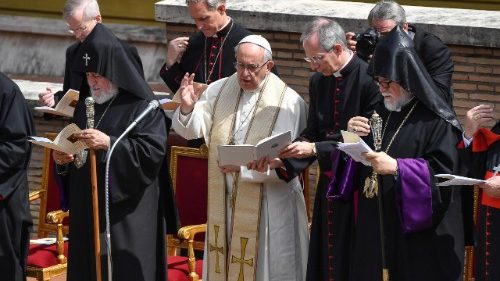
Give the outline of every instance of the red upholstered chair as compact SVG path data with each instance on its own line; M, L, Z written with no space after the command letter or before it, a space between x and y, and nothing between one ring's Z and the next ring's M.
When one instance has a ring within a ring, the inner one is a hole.
M203 145L199 148L193 148L176 146L172 146L170 153L170 169L181 225L176 237L172 236L167 236L168 258L168 281L177 281L181 280L198 281L202 273L203 260L196 260L195 255L195 250L204 251L204 232L206 232L207 211L208 153L207 145ZM304 186L304 195L306 199L306 208L309 209L308 199L309 195L309 169L306 169L302 175L302 179ZM187 248L187 257L178 256L180 248Z
M27 265L27 276L36 278L39 281L48 281L52 277L65 273L67 266L66 261L68 243L63 241L63 236L68 233L68 228L67 223L69 212L63 212L60 207L60 190L57 182L55 178L55 165L52 156L52 150L45 148L44 153L42 172L42 182L41 189L30 193L30 202L39 200L40 206L39 210L38 233L38 238L44 238L49 236L56 237L56 244L49 245L30 243ZM57 134L46 134L47 138L54 139Z
M199 148L195 148L176 146L171 146L170 157L170 170L179 216L181 229L179 231L177 236L173 235L167 235L168 263L168 281L175 281L186 280L193 281L199 280L202 273L202 260L196 260L195 255L195 250L200 251L204 251L204 234L196 235L198 233L205 232L207 217L207 191L208 169L208 149L206 145L203 145ZM179 256L181 248L187 249L187 257Z

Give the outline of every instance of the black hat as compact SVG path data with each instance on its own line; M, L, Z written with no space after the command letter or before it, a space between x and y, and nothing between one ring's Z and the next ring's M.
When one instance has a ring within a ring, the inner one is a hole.
M383 77L396 82L402 87L414 95L423 104L442 118L461 131L461 126L453 109L448 104L435 85L432 79L415 50L413 41L402 28L398 24L391 32L382 38L378 43L374 51L369 70L370 74L375 77Z
M141 71L138 66L138 62L134 58L130 56L128 50L126 50L122 42L107 28L103 25L98 23L93 30L81 45L77 54L73 70L82 74L89 72L94 72L110 80L113 84L126 91L142 99L149 100L154 99L154 94L144 79Z

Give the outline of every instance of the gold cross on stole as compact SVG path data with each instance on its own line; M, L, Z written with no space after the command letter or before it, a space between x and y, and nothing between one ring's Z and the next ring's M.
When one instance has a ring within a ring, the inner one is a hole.
M241 249L241 257L239 258L233 255L231 259L231 263L240 263L240 269L239 274L238 281L244 281L244 264L246 264L251 267L252 265L253 267L253 258L246 260L245 259L246 246L248 241L248 238L240 237Z
M210 252L215 251L216 251L216 259L215 272L217 273L221 273L220 268L219 257L219 253L222 254L223 254L223 248L222 246L218 246L218 237L220 225L214 225L215 237L215 245L211 244L209 244L210 249Z

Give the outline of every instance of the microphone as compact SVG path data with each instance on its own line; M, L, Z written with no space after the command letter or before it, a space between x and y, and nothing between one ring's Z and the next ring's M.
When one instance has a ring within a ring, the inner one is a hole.
M108 280L113 280L113 268L111 260L112 253L111 250L111 234L110 229L109 206L109 176L110 160L112 156L114 150L116 146L128 133L130 131L150 112L155 109L159 107L160 104L158 100L151 100L148 105L139 115L116 140L115 142L108 151L106 160L105 171L105 205L106 227L106 239L107 243L108 263Z
M144 119L147 114L153 110L159 107L160 104L158 100L151 100L148 105L139 115L127 128L124 132L123 135L124 135L134 128L142 119Z

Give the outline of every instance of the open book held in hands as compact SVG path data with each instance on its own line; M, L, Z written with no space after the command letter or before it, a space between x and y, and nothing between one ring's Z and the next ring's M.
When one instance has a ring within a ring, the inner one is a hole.
M467 177L449 174L436 174L435 177L442 180L444 179L446 181L442 181L436 185L439 186L448 186L459 185L457 186L466 185L474 185L486 182L485 180L476 179Z
M366 160L366 159L362 154L366 152L372 152L373 150L357 135L353 133L346 131L342 130L341 132L344 142L338 142L338 148L347 154L353 159L357 162L361 162L366 166L371 166L370 162Z
M62 130L53 141L49 139L42 137L30 136L27 140L31 142L38 145L70 154L76 154L88 147L84 142L77 140L74 134L81 132L80 128L75 124L71 123Z
M173 110L178 109L176 108L180 106L181 103L180 90L180 88L174 95L171 100L167 98L159 100L161 107L165 110ZM203 92L205 91L208 86L207 84L197 82L193 82L193 87L196 94L200 97Z
M246 144L236 145L218 145L218 156L219 166L233 165L238 166L245 166L247 163L261 159L263 157L267 157L271 159L278 157L280 150L282 149L291 143L291 130L283 133L264 138L255 145Z
M57 104L54 108L46 106L36 107L34 109L41 112L46 113L67 117L73 117L74 111L77 103L79 99L79 92L70 88Z

